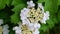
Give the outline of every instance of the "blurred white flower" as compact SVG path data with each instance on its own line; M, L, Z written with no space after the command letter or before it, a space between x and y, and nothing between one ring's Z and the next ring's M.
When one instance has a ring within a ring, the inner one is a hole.
M32 33L35 34L39 34L40 33L38 29L37 29Z
M29 8L32 7L36 6L35 5L32 0L27 2Z
M0 25L3 24L3 19L0 19Z
M34 25L35 29L38 29L42 26L38 23L35 23Z
M4 26L0 26L0 34L3 34L1 33L5 34L9 34L9 29L8 31L9 26L7 25L2 25Z
M7 24L3 26L3 34L9 34L9 29L8 31L9 26Z
M41 10L42 8L42 13L44 13L44 8L42 4L43 3L38 3L38 6Z
M43 18L41 21L41 23L42 23L46 24L46 20L49 20L49 15L50 17L49 12L50 11L46 11L46 13L44 13L44 17Z
M26 18L27 16L28 11L29 13L29 9L27 8L23 8L25 9L21 10L21 14L20 14L22 22L22 24L28 24L29 22L30 21Z

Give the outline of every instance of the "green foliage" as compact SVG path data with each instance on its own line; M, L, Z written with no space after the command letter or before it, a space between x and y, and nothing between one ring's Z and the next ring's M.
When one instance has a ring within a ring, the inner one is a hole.
M58 15L58 20L60 23L60 10L59 8Z
M45 0L38 0L38 3L41 3L47 1Z
M46 32L49 28L46 26L48 25L42 24L40 30L41 31Z
M11 22L15 24L19 22L20 20L19 16L20 18L20 10L24 8L25 6L25 4L20 4L16 6L11 10L15 12L11 17Z
M0 0L0 9L6 8L5 7L5 2L7 1L3 0Z
M11 6L12 0L5 0L7 5L7 6Z
M11 5L14 5L15 6L19 4L25 4L27 0L13 0Z
M56 13L58 9L58 4L57 6L58 2L57 4L58 0L46 0L45 5L45 12L47 10L51 13L49 14L53 14Z
M11 0L0 0L0 9L6 8L5 7L7 4L9 7Z
M58 5L60 5L60 0L58 0Z

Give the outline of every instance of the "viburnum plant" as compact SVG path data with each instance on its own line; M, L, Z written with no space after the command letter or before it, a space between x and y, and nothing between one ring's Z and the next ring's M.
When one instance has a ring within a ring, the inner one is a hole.
M49 15L50 17L49 12L50 11L46 11L46 12L45 14L44 9L41 3L38 3L38 5L37 9L35 9L35 5L32 0L30 1L28 1L27 4L28 4L27 8L23 8L21 11L20 16L21 16L22 24L21 23L19 27L17 27L17 26L12 29L15 30L16 34L39 34L39 32L40 34L39 29L41 25L40 26L39 21L42 23L46 24L46 20L49 20Z
M43 33L47 31L48 33L50 28L51 30L52 26L53 28L55 24L59 22L60 22L60 11L59 7L60 3L60 0L0 0L0 31L1 29L0 33L3 34L1 33L6 34L45 34ZM17 27L17 25L18 25L18 26ZM16 26L16 27L15 28L15 26ZM14 31L15 31L15 32L14 33Z

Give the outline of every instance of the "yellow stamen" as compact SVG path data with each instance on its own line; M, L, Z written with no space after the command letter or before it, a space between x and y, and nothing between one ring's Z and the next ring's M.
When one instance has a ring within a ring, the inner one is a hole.
M43 18L43 14L39 7L35 10L35 8L32 8L28 13L28 17L29 21L33 22L37 22L41 20Z

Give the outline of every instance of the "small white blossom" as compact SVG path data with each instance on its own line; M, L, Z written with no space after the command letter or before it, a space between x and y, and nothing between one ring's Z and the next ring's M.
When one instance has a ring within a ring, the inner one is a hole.
M44 16L42 20L41 19L41 23L42 23L46 24L46 20L48 20L50 15L49 16L49 12L47 10L45 14L44 12Z
M23 26L25 24L29 24L30 22L27 18L22 21L23 23L22 22Z
M42 3L38 3L38 6L41 10L42 8L42 13L44 13L44 6L43 8Z
M14 29L16 34L21 34L21 27L16 26L16 27L13 28L13 31Z
M31 23L27 25L30 30L39 29L40 28L40 24L38 23Z
M35 24L31 23L27 25L30 30L34 30L34 25Z
M27 8L23 8L25 9L21 10L21 15L20 13L21 19L22 20L26 19L27 14L29 11L29 9Z
M32 0L27 2L29 8L30 7L34 7L35 5Z
M35 34L39 34L39 30L37 29L32 33Z
M28 11L29 13L29 9L27 8L23 8L25 9L21 10L21 14L20 14L22 22L24 22L21 24L28 24L29 22L30 21L26 18L27 16Z
M39 23L35 23L34 26L35 28L39 29L41 27Z
M18 28L20 27L16 26L12 29L15 30L20 29Z

